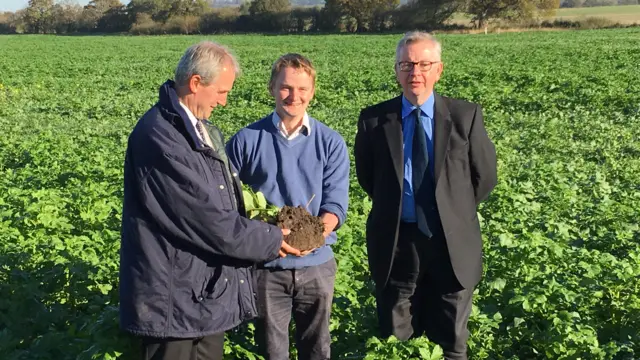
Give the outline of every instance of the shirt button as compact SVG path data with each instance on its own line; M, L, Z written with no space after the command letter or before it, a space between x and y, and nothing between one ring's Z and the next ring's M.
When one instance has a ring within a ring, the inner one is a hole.
M219 189L220 187L220 189L224 189L224 185L220 185Z
M244 280L240 280L240 283L243 284L244 282Z
M223 280L226 282L228 282L228 279L226 278Z
M238 176L236 175L238 174L234 172L232 175L234 177Z
M201 296L199 296L198 299L198 301L203 301L203 297Z

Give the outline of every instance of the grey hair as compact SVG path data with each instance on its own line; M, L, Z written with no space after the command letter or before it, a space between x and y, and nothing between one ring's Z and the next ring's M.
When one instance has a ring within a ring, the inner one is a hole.
M437 60L441 60L441 45L439 41L435 37L430 34L426 32L418 31L413 31L404 34L403 38L398 42L396 50L396 61L398 61L400 54L404 47L412 43L424 41L429 42L433 45L435 52L437 56Z
M236 59L229 49L224 46L211 41L203 41L188 48L178 63L174 78L177 85L182 86L187 84L190 78L194 75L201 75L204 85L208 85L215 81L227 61L231 62L236 76L240 75L240 67Z

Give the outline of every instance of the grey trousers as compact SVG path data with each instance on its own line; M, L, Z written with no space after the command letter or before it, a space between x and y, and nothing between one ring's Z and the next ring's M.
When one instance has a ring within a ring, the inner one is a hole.
M225 334L221 333L198 338L184 339L174 339L176 338L163 339L146 337L142 338L142 360L223 360L223 354Z
M264 356L266 360L289 360L289 327L292 312L295 323L296 329L295 337L299 360L325 360L330 359L330 347L331 339L329 331L329 324L337 264L333 258L326 263L301 269L256 269L258 316L256 323L256 341L259 347L260 355Z
M428 238L418 230L417 225L402 223L400 229L400 233L389 280L384 287L377 287L376 299L381 336L386 337L393 335L402 340L426 335L430 340L440 345L443 349L445 360L467 360L467 342L469 335L467 324L471 310L473 289L465 289L458 283L451 266L444 238L436 236Z

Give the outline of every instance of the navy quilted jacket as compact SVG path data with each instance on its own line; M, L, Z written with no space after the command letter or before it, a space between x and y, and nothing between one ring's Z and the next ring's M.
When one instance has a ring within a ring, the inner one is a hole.
M160 87L159 101L138 121L129 138L124 171L124 196L120 258L120 326L126 331L142 336L183 338L204 336L228 330L257 315L251 268L254 263L277 259L282 239L281 231L275 226L247 219L244 215L241 187L234 170L224 171L224 163L215 151L201 142L178 101L173 82L169 80ZM209 124L207 131L218 131ZM234 192L239 197L233 200Z

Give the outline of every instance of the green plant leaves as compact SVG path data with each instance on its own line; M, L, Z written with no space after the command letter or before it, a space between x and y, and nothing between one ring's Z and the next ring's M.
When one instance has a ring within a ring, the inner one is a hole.
M248 185L243 185L243 192L245 208L247 212L247 217L251 219L255 219L268 222L273 222L280 209L277 207L268 203L264 195L260 192L254 192Z

